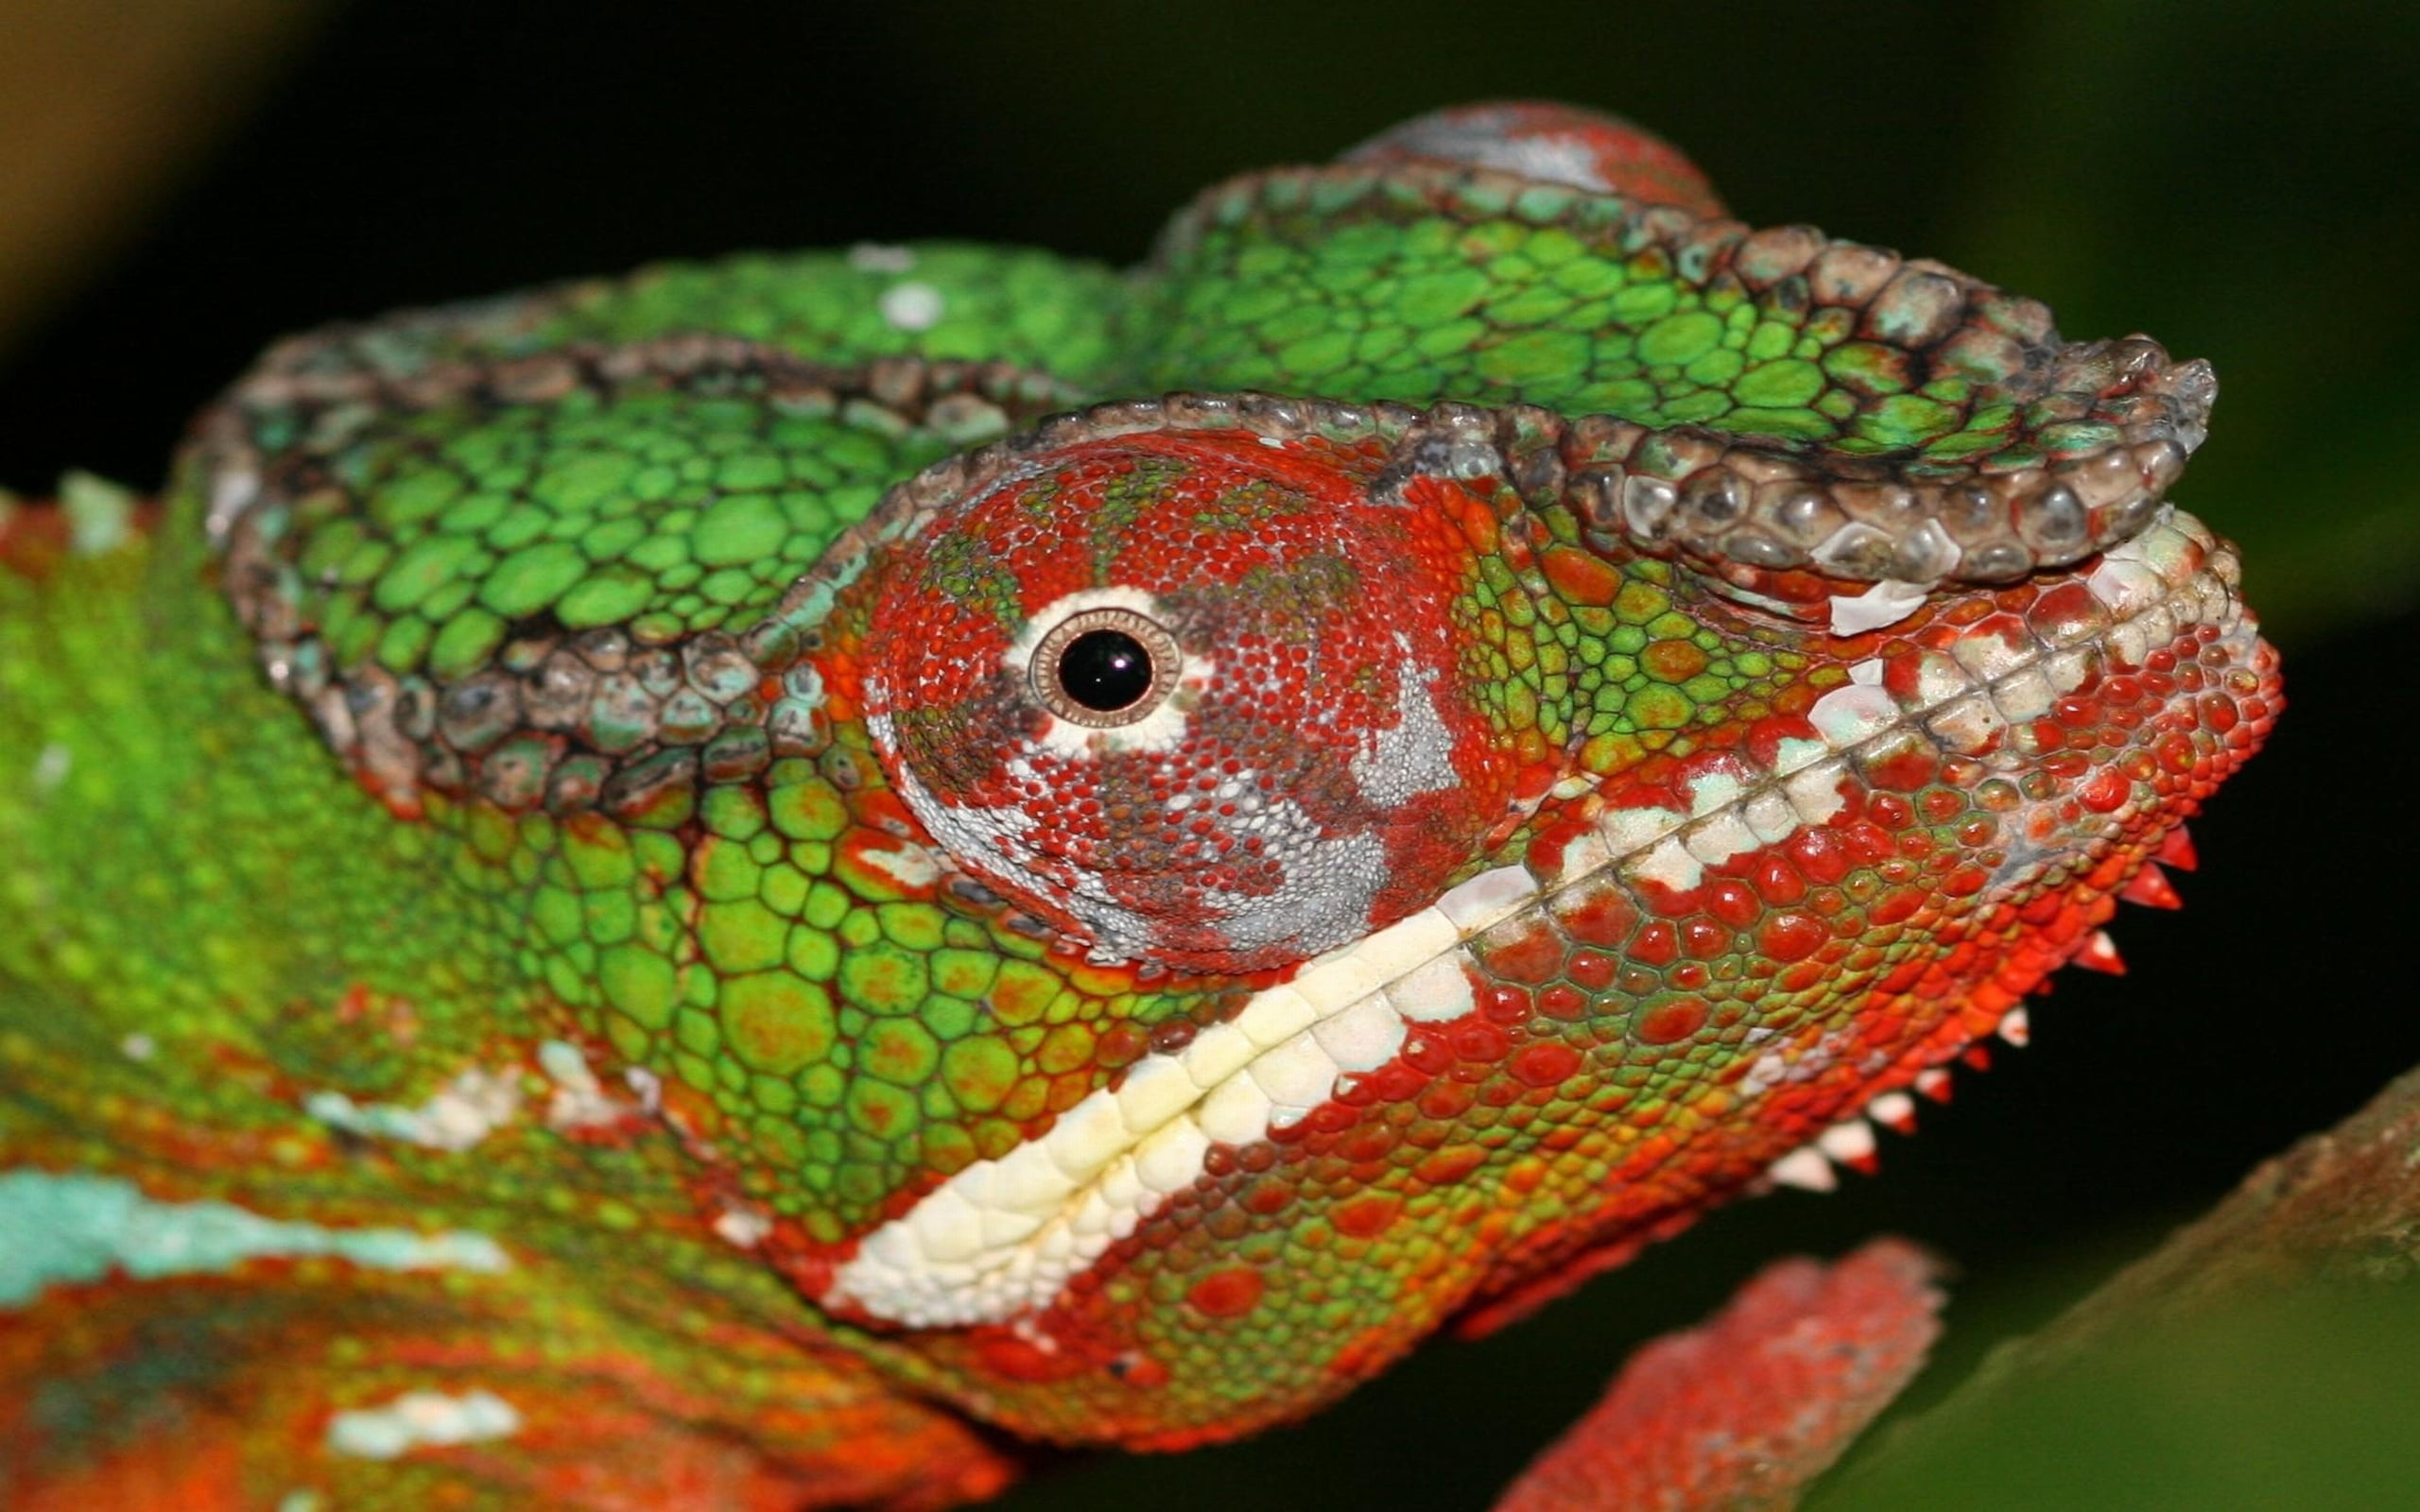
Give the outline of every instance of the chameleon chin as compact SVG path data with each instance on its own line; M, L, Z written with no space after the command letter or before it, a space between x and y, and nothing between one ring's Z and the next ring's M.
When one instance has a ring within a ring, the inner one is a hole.
M1686 159L1625 122L1554 105L1443 111L1318 165L1253 173L1204 192L1132 273L1023 250L891 245L679 266L324 330L277 345L199 421L155 515L99 495L0 521L0 1489L21 1507L943 1506L1005 1486L1028 1440L1179 1449L1305 1415L1449 1323L1488 1328L1765 1184L1826 1185L1982 1037L2023 1038L2025 995L2059 966L2115 967L2104 924L2121 898L2162 902L2188 817L2257 746L2280 706L2274 657L2238 597L2236 552L2169 501L2215 396L2212 373L2145 338L2064 343L2041 304L1883 249L1735 222ZM1921 1267L1885 1259L1834 1280L1921 1293Z

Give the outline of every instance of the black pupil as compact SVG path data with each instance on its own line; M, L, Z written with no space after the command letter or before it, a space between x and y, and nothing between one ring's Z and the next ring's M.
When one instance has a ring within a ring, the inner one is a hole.
M1103 628L1083 632L1066 645L1058 662L1058 679L1067 696L1085 708L1105 713L1126 709L1142 697L1152 685L1153 670L1148 649L1133 637L1118 630Z

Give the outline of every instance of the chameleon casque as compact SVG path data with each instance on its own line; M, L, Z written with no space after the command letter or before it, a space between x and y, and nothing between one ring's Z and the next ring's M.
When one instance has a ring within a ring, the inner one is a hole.
M1351 1388L1447 1321L1507 1317L1769 1180L1822 1181L1982 1036L2022 1034L2022 997L2060 964L2115 965L2101 926L2122 896L2160 902L2187 817L2258 744L2280 701L2228 547L2167 498L2204 430L2213 377L2144 338L2062 344L2044 308L1926 260L1731 219L1686 160L1623 122L1556 106L1484 106L1415 120L1323 166L1259 172L1208 191L1131 274L1025 250L929 244L685 265L328 330L282 344L198 422L157 519L108 549L68 549L57 511L19 509L0 549L0 1500L12 1506L944 1505L1003 1486L1028 1439L1175 1450L1300 1416Z

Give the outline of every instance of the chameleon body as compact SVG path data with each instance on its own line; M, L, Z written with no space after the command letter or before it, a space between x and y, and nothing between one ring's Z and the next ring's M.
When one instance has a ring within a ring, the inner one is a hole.
M1176 1449L1301 1416L1453 1320L1486 1327L1771 1179L1821 1181L1982 1036L2022 1034L2022 996L2062 963L2115 964L2100 924L2182 853L2182 822L2256 746L2278 706L2273 658L2237 598L2234 553L2166 497L2204 430L2212 380L2145 339L2063 345L2041 307L1926 261L1731 219L1685 160L1625 124L1555 107L1481 107L1424 118L1326 166L1260 173L1209 191L1131 275L1031 252L947 244L732 260L337 328L283 344L199 422L152 529L109 551L60 550L53 515L20 513L0 579L0 1472L11 1505L949 1504L1003 1485L1021 1438Z

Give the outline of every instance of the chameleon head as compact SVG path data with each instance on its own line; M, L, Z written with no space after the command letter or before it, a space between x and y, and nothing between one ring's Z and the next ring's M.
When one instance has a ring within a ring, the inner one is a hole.
M1334 273L1340 265L1431 312L1430 349L1451 349L1462 298L1521 314L1403 404L1191 395L1101 405L910 483L835 619L833 687L859 700L888 775L945 858L1092 954L1094 991L1139 1003L1150 1044L1015 1145L927 1182L808 1278L826 1307L908 1330L921 1355L1034 1432L1173 1447L1279 1417L1372 1371L1444 1318L1516 1312L1761 1179L1813 1181L1872 1155L1871 1115L1895 1125L1979 1036L2023 1037L2023 996L2061 964L2114 960L2097 928L2275 715L2275 662L2237 597L2234 552L2167 501L2215 393L2208 369L2141 338L2062 345L2040 305L1880 249L1723 221L1701 180L1647 175L1630 129L1549 109L1454 114L1388 134L1334 169L1280 171L1212 192L1162 246L1182 311L1164 346L1263 372L1255 309L1329 362L1322 335L1398 314ZM1277 770L1256 810L1203 814L1224 777ZM1107 628L1125 683L1093 702L1078 685ZM1252 887L1226 869L1236 851L1272 863ZM1384 376L1342 383L1350 394L1404 392Z
M1448 612L1473 564L1447 495L1432 490L1374 497L1353 453L1314 442L1280 443L1243 431L1089 436L1012 457L970 482L884 561L862 668L865 715L877 750L914 815L964 869L1105 961L1150 961L1177 971L1238 973L1292 964L1395 922L1440 893L1505 813L1512 764L1463 689L1468 642Z
M896 790L944 857L1095 953L1102 993L1150 987L1151 1046L1016 1146L963 1167L813 1275L827 1306L925 1332L919 1348L1019 1398L1046 1432L1081 1434L1065 1411L1140 1412L1115 1432L1184 1441L1139 1383L1204 1346L1135 1302L1161 1294L1227 1335L1285 1329L1316 1297L1369 1332L1316 1367L1266 1366L1305 1392L1362 1370L1475 1297L1518 1307L1757 1177L1871 1154L1866 1108L1887 1119L1980 1034L2022 1035L2022 995L2057 966L2106 951L2095 930L2169 833L2256 745L2276 707L2273 661L2237 597L2234 550L2156 499L2167 442L2066 533L2066 563L2012 572L2008 540L1963 544L1955 490L1901 488L1897 525L1835 519L1822 569L1692 544L1703 516L1736 541L1859 503L1852 479L1689 512L1720 487L1656 477L1637 429L1510 411L1183 397L1099 407L938 469L892 496L890 536L841 598L825 655L837 701L857 703ZM1338 783L1337 813L1388 835L1385 782L1417 822L1389 841L1420 870L1406 890L1314 874L1343 907L1237 958L1215 847L1185 848L1186 814L1245 750L1287 774L1276 799ZM1885 574L1933 550L1992 580L1905 584ZM2158 428L2171 386L2195 421L2207 388L2191 370L2138 384ZM1161 892L1103 864L1121 856L1176 868ZM2038 496L2002 503L1992 529L2035 529ZM1160 911L1115 936L1104 894ZM1115 629L1108 674L1076 649ZM1324 560L1385 592L1338 593ZM1141 959L1100 960L1108 937Z
M1033 1435L1173 1447L1293 1416L1364 1379L1444 1320L1565 1283L1761 1180L1825 1178L1984 1034L2022 1034L2022 996L2060 965L2113 961L2099 930L2123 896L2153 897L2178 826L2256 747L2278 707L2275 662L2237 596L2234 552L2169 501L2214 394L2208 369L2140 339L2063 344L2040 304L1880 249L1729 222L1686 162L1627 126L1554 107L1489 107L1414 122L1332 165L1259 173L1209 192L1131 282L1048 273L1115 310L1118 350L1076 375L897 354L834 363L714 330L791 329L711 271L660 274L320 336L281 351L201 430L196 490L264 665L392 812L454 835L441 886L466 890L560 1031L660 1090L701 1242L745 1248L908 1383ZM936 249L919 301L977 310L1046 273ZM853 330L902 255L790 267Z

